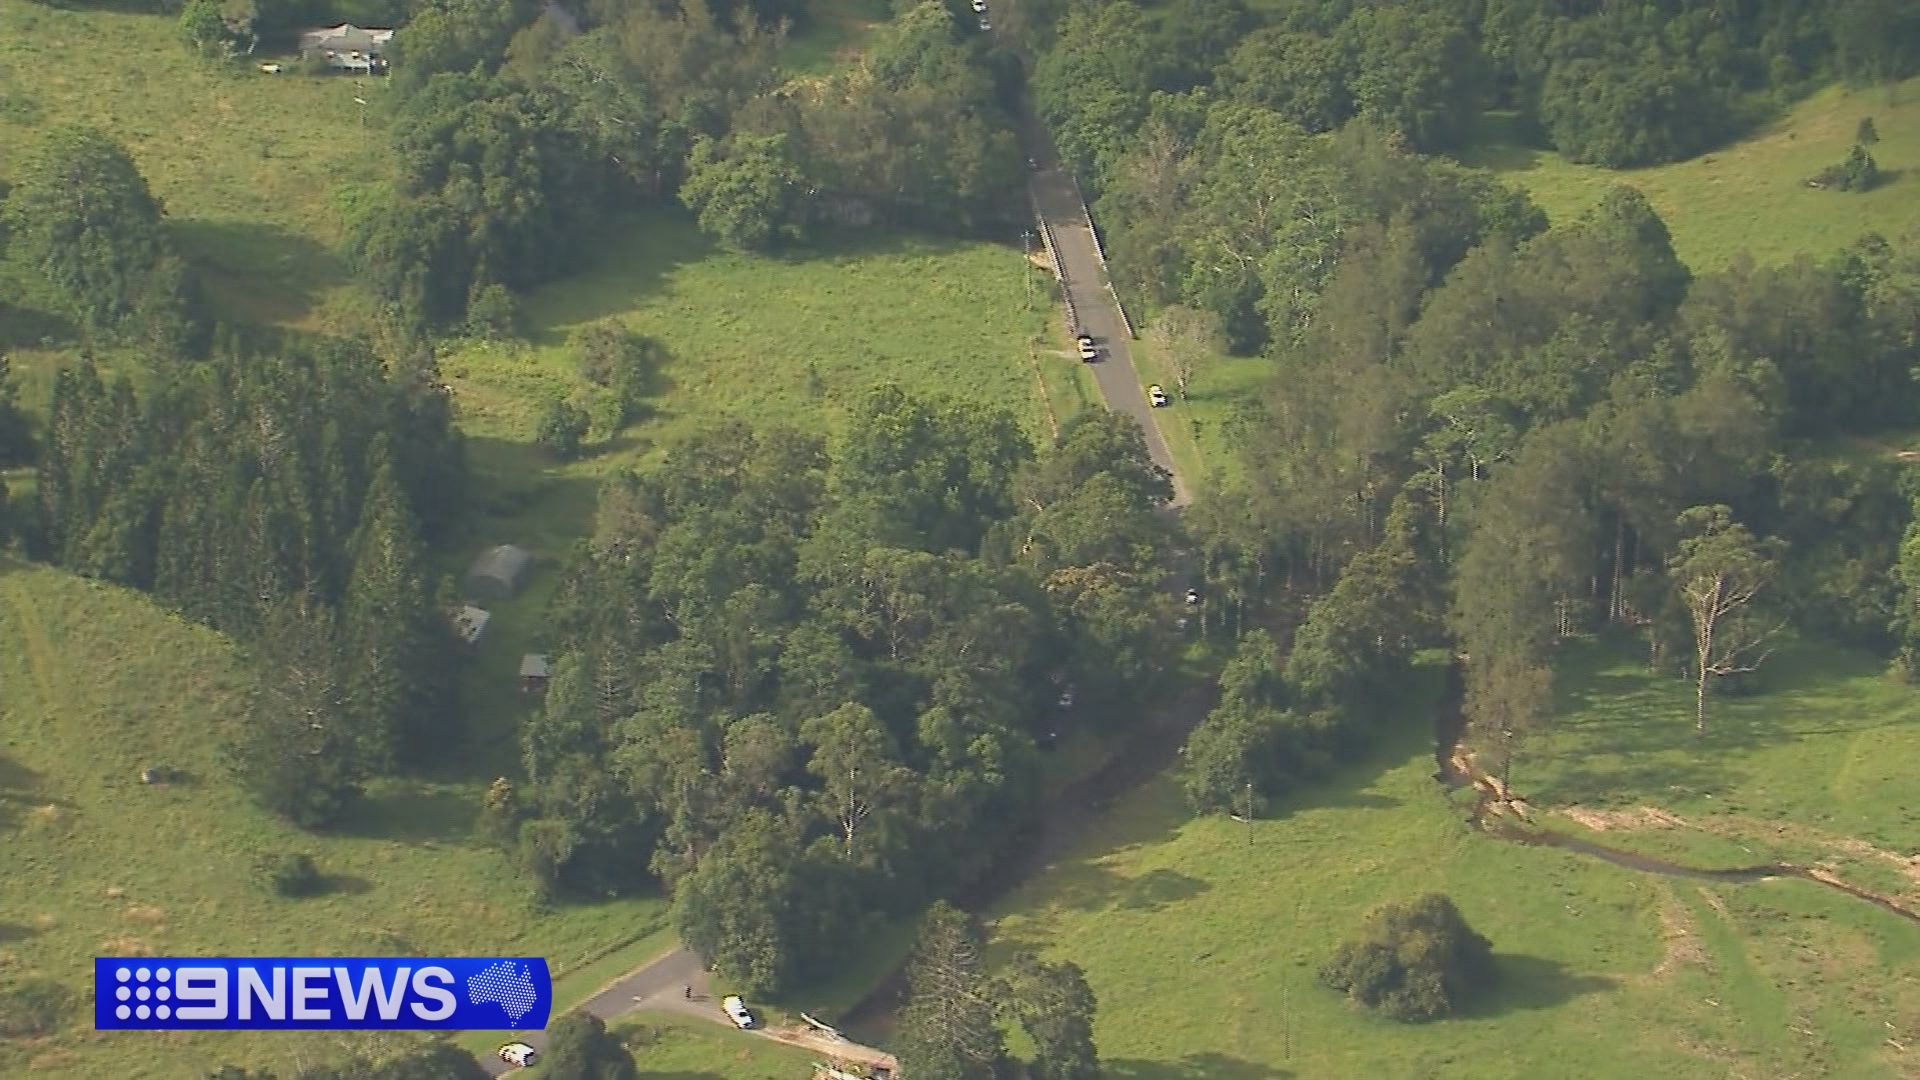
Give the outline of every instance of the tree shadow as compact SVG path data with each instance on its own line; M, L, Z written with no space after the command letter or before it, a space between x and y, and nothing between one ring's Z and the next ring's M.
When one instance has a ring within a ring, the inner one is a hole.
M1054 869L1052 898L1063 906L1085 911L1119 908L1140 911L1154 911L1201 894L1212 887L1208 882L1165 868L1153 870L1135 877L1122 876L1103 863L1090 859Z
M77 343L81 337L80 329L74 322L62 316L30 306L9 303L0 306L0 347L17 348L40 348Z
M34 935L37 931L33 928L22 924L7 922L0 922L0 944L8 944L24 940Z
M720 253L717 245L701 232L690 214L672 207L633 212L610 220L583 248L571 274L535 289L527 298L528 340L536 345L554 345L563 342L566 328L630 311L638 299L662 290L678 268Z
M471 834L479 810L474 793L450 786L414 781L394 781L370 792L356 803L332 831L342 835L420 845L464 842Z
M1620 983L1611 977L1574 973L1557 960L1520 954L1496 953L1494 957L1499 973L1499 982L1486 992L1469 998L1454 1015L1463 1018L1491 1018L1515 1012L1551 1009L1585 995L1615 990Z
M295 322L309 315L319 294L350 281L349 267L339 254L312 239L271 223L228 220L182 219L168 223L180 250L196 271L210 301L223 314L267 324Z
M1186 1056L1176 1061L1156 1061L1133 1059L1108 1059L1101 1062L1104 1076L1111 1080L1291 1080L1295 1073L1265 1064L1232 1057L1216 1052L1206 1052Z
M366 878L350 874L329 873L321 875L318 895L362 895L372 890L372 883Z
M26 808L46 802L39 796L43 781L41 774L5 756L0 756L0 829L10 829L18 824Z

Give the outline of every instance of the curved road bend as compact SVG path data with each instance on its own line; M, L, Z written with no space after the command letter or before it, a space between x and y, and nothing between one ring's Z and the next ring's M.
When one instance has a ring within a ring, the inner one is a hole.
M706 974L698 957L684 946L680 946L614 981L579 1007L607 1022L641 1008L687 1013L731 1026L711 994ZM497 1077L517 1070L503 1061L490 1049L481 1056L481 1064L489 1075ZM544 1030L519 1033L511 1037L544 1053L546 1042ZM685 996L687 986L693 987L695 998L689 1001Z
M1036 121L1029 119L1020 135L1028 153L1042 168L1030 174L1030 188L1039 213L1051 233L1063 283L1081 323L1081 331L1092 335L1102 350L1102 359L1090 365L1107 408L1132 416L1143 430L1151 458L1171 475L1175 493L1171 506L1176 509L1190 502L1190 490L1178 472L1157 424L1156 411L1149 405L1131 355L1131 342L1070 173L1060 166L1049 137Z

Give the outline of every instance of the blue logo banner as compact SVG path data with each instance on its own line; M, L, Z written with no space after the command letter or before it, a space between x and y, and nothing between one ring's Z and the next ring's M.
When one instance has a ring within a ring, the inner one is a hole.
M553 1000L550 974L543 958L95 958L96 1028L102 1030L536 1030L546 1027Z

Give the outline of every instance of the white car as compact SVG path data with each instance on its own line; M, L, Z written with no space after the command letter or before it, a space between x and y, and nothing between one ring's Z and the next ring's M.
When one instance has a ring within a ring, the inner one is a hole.
M987 13L988 8L986 0L972 0L972 9L976 14L983 15Z
M728 1018L740 1028L745 1029L753 1029L757 1022L752 1014L745 1005L741 997L737 996L726 996L722 1002L722 1007Z
M992 28L991 24L987 16L983 14L979 19L978 25L981 32L990 32Z
M1076 340L1080 359L1087 362L1096 361L1100 355L1093 336L1083 333L1076 336Z
M526 1067L535 1064L538 1058L538 1053L534 1048L524 1042L513 1042L500 1046L496 1053L499 1058L509 1064L518 1067Z
M1168 396L1160 384L1148 385L1147 394L1151 406L1156 408L1168 406L1169 402Z

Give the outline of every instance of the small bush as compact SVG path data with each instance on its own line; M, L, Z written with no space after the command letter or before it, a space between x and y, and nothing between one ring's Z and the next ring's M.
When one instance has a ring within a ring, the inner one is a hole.
M74 995L59 983L43 978L30 978L0 988L0 1037L36 1037L52 1034L58 1029L74 1005Z
M590 428L591 418L586 411L568 402L553 403L543 418L537 436L537 442L562 460L571 460L579 456L582 443Z
M261 871L267 885L277 895L289 898L300 898L314 896L324 891L324 879L311 857L302 853L290 853L270 857L262 861Z
M482 286L477 281L468 298L466 330L474 337L492 340L512 340L519 336L520 319L519 302L505 286L495 283Z
M1346 993L1358 1005L1399 1021L1414 1022L1438 1018L1454 1012L1466 997L1492 984L1497 974L1488 940L1469 928L1451 900L1443 894L1429 894L1407 904L1389 904L1372 914L1363 937L1342 945L1319 975L1327 986Z

